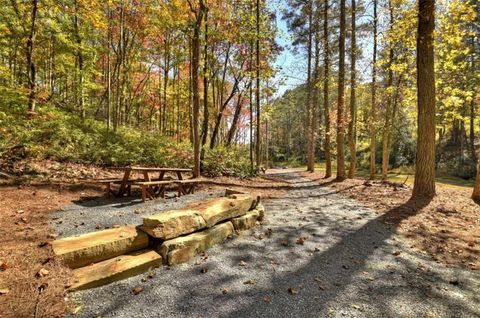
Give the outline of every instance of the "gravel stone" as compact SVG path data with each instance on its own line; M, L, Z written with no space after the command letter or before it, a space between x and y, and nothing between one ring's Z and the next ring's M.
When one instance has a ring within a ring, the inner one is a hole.
M75 317L196 317L439 317L480 317L480 273L460 268L451 268L407 247L400 237L379 221L375 212L327 187L321 187L291 172L276 174L295 186L282 198L263 201L266 211L266 223L209 250L208 257L199 255L188 263L170 268L162 267L156 270L156 275L152 279L145 274L95 289L74 293L73 297L84 306ZM142 216L173 208L220 194L201 192L196 194L182 197L176 202L172 199L151 201L144 204L138 202L97 200L68 207L54 216L63 220L62 224L52 223L63 236L94 231L96 226L131 223L140 225ZM131 290L139 286L143 288L142 293L132 297ZM303 245L295 243L301 237L305 238ZM135 209L145 210L140 214L134 214ZM255 285L243 283L249 280L255 281ZM239 266L239 261L244 261L247 266ZM84 222L83 226L74 226ZM206 267L208 271L200 273Z

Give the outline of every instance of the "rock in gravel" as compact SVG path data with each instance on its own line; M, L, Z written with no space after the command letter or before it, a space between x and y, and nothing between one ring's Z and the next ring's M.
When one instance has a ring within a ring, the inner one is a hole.
M243 194L236 194L226 198L220 198L211 200L190 206L197 210L199 214L203 217L208 227L210 227L222 221L244 215L254 206L255 202L254 198L252 196Z
M150 235L159 239L167 240L198 231L208 227L209 228L225 220L244 215L251 209L254 204L254 200L252 196L243 194L238 194L227 197L218 198L190 205L183 209L167 211L160 214L143 218L143 225L142 229Z
M239 194L246 194L246 192L242 191L229 188L228 187L225 191L225 197L228 197L232 195Z
M82 235L56 240L52 243L53 250L56 256L60 258L66 265L73 269L81 267L108 259L134 251L146 248L149 242L148 236L143 232L139 230L133 225L89 233Z
M255 198L254 205L249 209L255 209L260 202L261 198L260 195L257 195L242 191L238 190L230 189L227 188L225 191L225 197L229 197L234 198L237 196L235 195L250 195Z
M242 216L232 219L231 221L234 227L237 232L244 231L254 227L256 224L257 220L259 217L259 213L257 210L253 210Z
M186 262L197 254L205 251L215 245L224 241L228 236L232 235L234 229L231 222L228 222L219 224L207 230L180 237L163 242L163 244L158 247L157 250L164 259L168 265L174 265Z
M84 267L73 270L74 284L70 287L70 291L82 290L96 287L144 273L149 271L153 268L160 266L162 262L161 256L153 250L146 250L133 253L129 255L124 255Z
M265 217L265 209L263 205L264 204L258 203L255 209L258 211L259 215L258 220L259 222L263 222Z
M175 210L163 212L161 214L150 216L143 218L143 225L142 229L150 235L156 238L166 240L178 237L178 236L187 234L206 228L207 226L204 220L196 210L187 208L183 210Z

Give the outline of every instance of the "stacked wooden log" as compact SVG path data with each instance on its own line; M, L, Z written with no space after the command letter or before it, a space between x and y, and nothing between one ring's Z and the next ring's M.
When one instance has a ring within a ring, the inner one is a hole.
M197 254L205 251L211 247L224 241L235 233L250 229L263 220L265 211L258 197L242 193L234 193L227 191L228 196L194 204L182 209L163 212L157 215L145 217L141 226L129 226L90 233L79 236L66 238L54 241L52 245L55 254L68 266L73 269L74 282L70 289L75 290L85 289L100 286L118 280L143 273L163 264L174 265L186 262Z

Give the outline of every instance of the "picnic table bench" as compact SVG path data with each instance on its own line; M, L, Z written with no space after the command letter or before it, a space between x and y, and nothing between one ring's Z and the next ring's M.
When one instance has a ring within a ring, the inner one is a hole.
M194 193L194 187L201 181L197 179L184 179L183 173L191 173L193 169L183 168L169 168L143 167L131 166L133 167L112 168L115 170L120 170L125 172L123 178L119 179L100 180L99 183L105 184L107 196L114 195L120 197L124 196L126 194L131 195L131 186L139 186L142 191L142 200L144 201L148 198L153 198L157 196L165 197L165 191L168 185L177 185L178 196ZM168 173L174 174L178 179L166 180L164 176ZM111 186L113 184L119 184L120 186L118 192L114 192ZM133 174L139 174L144 178L130 179ZM154 178L152 174L158 173L158 177Z
M148 198L152 199L156 197L154 196L159 196L163 198L165 197L165 191L167 186L173 184L173 180L159 180L155 181L143 181L135 182L134 185L137 185L141 187L142 193L142 199L144 202Z
M184 180L175 180L174 182L177 186L178 196L190 194L194 194L195 187L197 184L202 182L202 180L198 179L188 179Z

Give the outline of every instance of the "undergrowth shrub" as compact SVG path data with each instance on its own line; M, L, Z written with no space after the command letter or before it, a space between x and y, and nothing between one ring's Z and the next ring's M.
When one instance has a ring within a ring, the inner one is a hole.
M248 149L240 147L233 147L229 148L222 146L220 146L214 149L208 149L205 153L202 170L204 175L209 177L228 176L236 176L244 178L251 176L253 173L250 168Z
M116 131L107 131L105 123L90 119L83 120L75 115L47 107L42 107L34 118L28 120L23 112L14 110L7 112L0 110L0 153L15 145L21 144L27 149L29 157L39 159L48 159L81 163L91 163L105 166L138 164L147 165L164 166L191 167L193 161L189 142L178 142L168 137L161 136L155 132L144 131L133 128L120 128Z

